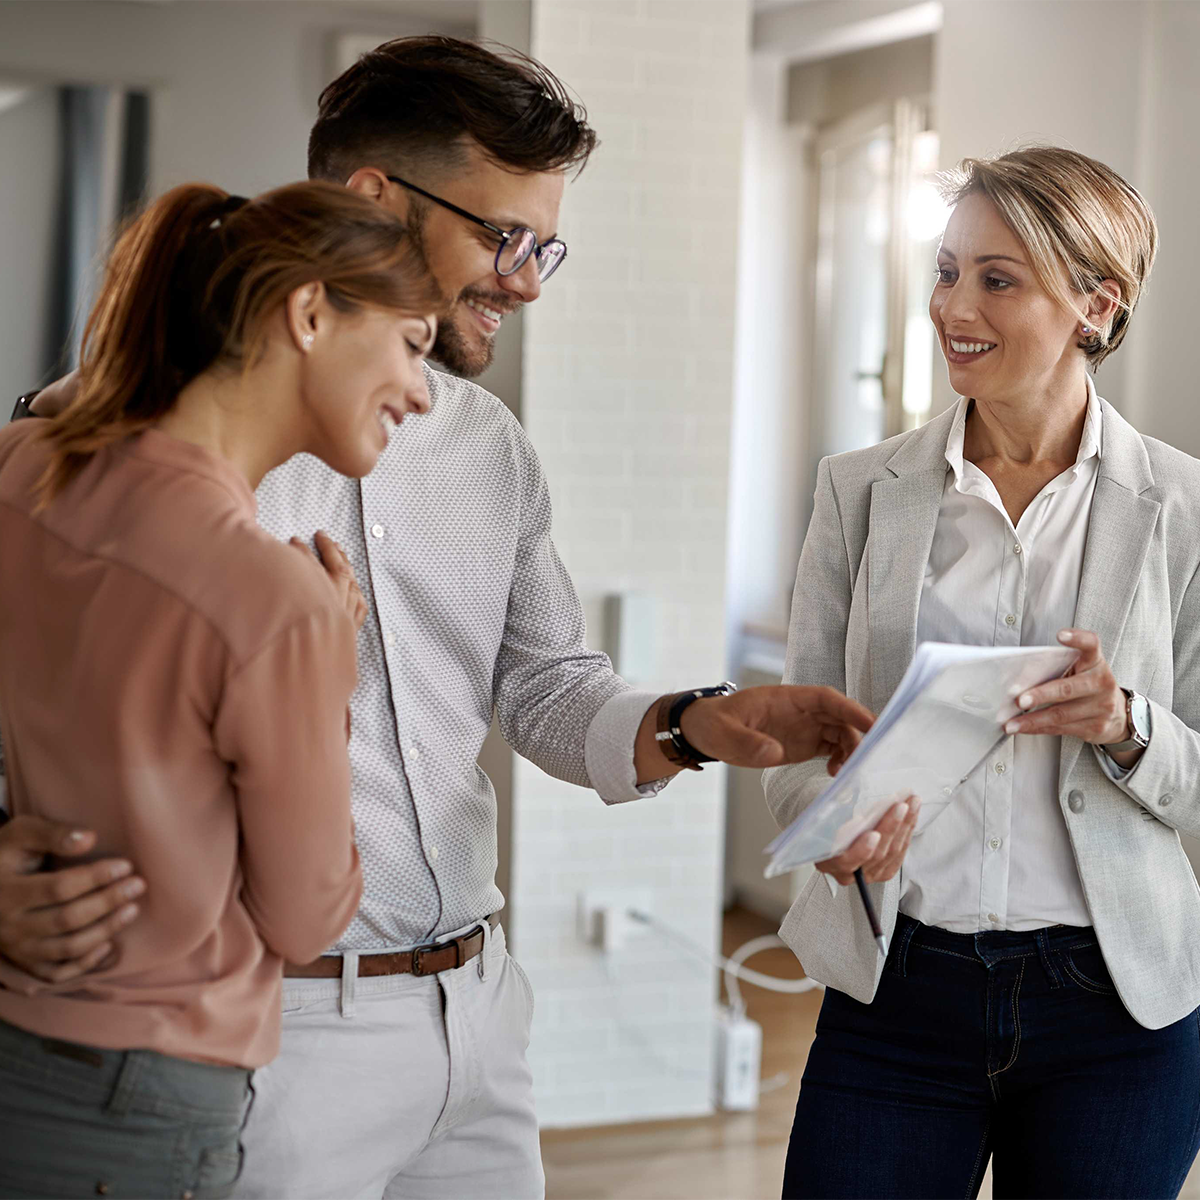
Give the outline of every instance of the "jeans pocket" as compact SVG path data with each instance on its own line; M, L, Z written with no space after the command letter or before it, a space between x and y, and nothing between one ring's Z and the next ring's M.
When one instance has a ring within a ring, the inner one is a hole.
M1092 993L1111 995L1117 993L1098 945L1063 952L1062 960L1065 973L1079 986Z
M229 1195L241 1176L244 1152L236 1137L231 1143L219 1146L206 1147L201 1150L195 1181L189 1192L198 1200L221 1200Z
M528 1017L531 1023L534 1014L535 1004L532 986L524 970L513 957L509 954L508 961L520 981L524 991L527 1007Z

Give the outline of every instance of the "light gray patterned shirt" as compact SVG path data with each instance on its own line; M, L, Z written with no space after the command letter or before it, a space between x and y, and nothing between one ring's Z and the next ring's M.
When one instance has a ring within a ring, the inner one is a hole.
M365 887L359 912L335 949L377 952L410 947L494 913L505 903L494 879L497 859L497 813L493 785L476 761L496 707L502 732L512 748L555 777L595 789L610 803L635 799L662 784L637 786L633 766L633 738L654 694L634 691L615 675L606 656L587 650L581 604L551 540L551 504L538 458L518 422L499 400L476 385L427 368L432 410L404 421L367 479L349 481L305 454L269 473L258 490L260 524L281 540L325 530L346 549L370 611L359 637L359 683L351 701L353 808Z

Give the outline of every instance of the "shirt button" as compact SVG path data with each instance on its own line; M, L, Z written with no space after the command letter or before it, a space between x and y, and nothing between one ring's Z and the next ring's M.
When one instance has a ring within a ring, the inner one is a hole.
M437 846L430 846L428 849L430 860L437 861L439 857L439 850Z
M1006 771L1006 765L1003 761L994 763L994 770L999 775L1003 775Z
M997 850L1002 846L1002 840L994 836L989 842L990 849Z
M1169 806L1172 802L1173 794L1167 794L1160 798L1158 804L1162 807Z
M385 533L384 527L381 524L377 523L371 526L371 533L374 538L379 539L383 538Z
M385 635L385 642L388 647L394 647L396 640L395 634L389 630Z
M415 759L421 757L421 751L420 746L414 743L409 748L408 752L410 757Z
M1016 616L1010 613L1005 616L1005 624L1011 627L1015 625L1017 620Z
M1068 800L1068 806L1072 812L1078 813L1082 811L1085 806L1083 794L1079 790L1074 790L1069 793Z
M1000 924L1000 919L996 913L993 912L988 914L987 919L991 924Z
M1023 552L1023 548L1020 543L1015 543L1013 546L1013 553L1016 555L1021 555Z

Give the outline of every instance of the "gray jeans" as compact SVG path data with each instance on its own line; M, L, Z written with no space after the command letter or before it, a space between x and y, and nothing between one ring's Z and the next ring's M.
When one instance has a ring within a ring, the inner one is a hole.
M144 1050L125 1051L105 1050L42 1038L0 1021L0 1197L143 1197L218 1200L229 1195L241 1171L240 1130L250 1088L248 1070L187 1061Z

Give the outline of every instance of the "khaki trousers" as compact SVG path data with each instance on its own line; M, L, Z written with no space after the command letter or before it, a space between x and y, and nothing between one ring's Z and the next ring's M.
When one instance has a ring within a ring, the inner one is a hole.
M495 929L480 956L454 970L427 977L399 976L334 980L284 979L282 1051L273 1064L254 1073L255 1096L244 1133L245 1165L235 1196L252 1200L541 1200L544 1184L527 1051L533 1003L528 979L506 951L502 928Z

